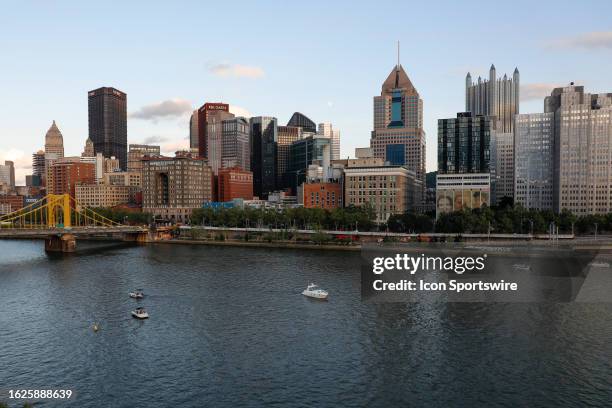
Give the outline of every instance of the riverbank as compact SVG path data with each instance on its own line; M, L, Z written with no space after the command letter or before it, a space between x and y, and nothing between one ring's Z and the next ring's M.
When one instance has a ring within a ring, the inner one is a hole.
M236 241L195 240L187 239L173 239L175 240L155 241L149 243L160 244L193 245L225 246L236 247L266 248L295 249L333 250L334 251L361 251L361 245L357 244L345 245L302 243L280 242L270 242Z

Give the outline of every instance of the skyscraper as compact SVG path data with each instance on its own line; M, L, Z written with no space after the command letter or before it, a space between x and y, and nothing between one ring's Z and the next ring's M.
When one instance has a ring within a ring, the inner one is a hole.
M292 186L291 179L291 175L289 171L290 150L292 143L302 138L302 128L290 126L278 126L277 157L277 189L284 189Z
M221 168L238 168L243 170L250 171L250 151L249 122L243 117L228 119L222 121L221 165Z
M197 120L198 148L198 156L204 158L208 158L208 134L209 130L207 126L209 122L219 122L218 130L220 140L221 130L220 121L233 117L233 115L229 114L229 105L222 103L206 103L198 109ZM213 125L213 129L217 130L217 127Z
M583 86L576 86L572 83L569 87L555 88L545 100L545 112L554 113L555 120L553 209L557 212L567 209L578 215L608 213L612 211L612 93L593 94L585 93Z
M334 129L331 123L320 123L318 126L318 134L325 137L330 138L331 142L331 159L336 160L340 159L340 130Z
M508 78L505 73L503 78L496 78L496 69L494 65L491 65L489 73L489 80L479 77L476 83L472 83L472 78L469 72L466 76L466 96L465 111L470 112L474 115L495 116L497 120L496 125L496 131L499 133L512 133L513 129L513 125L514 115L519 112L520 93L519 95L520 77L518 68L515 68L512 78Z
M273 117L258 116L250 118L251 166L251 170L253 173L254 195L260 198L267 198L268 194L276 190L276 166L278 133L277 124L277 119Z
M513 132L514 116L519 113L520 93L520 74L516 67L511 78L504 74L503 78L497 78L495 65L491 65L488 80L479 77L476 83L472 82L471 73L466 74L465 110L471 112L475 115L491 116L496 118L494 125L495 131L491 136L492 181L495 187L492 198L492 202L498 202L504 197L513 197L514 189L514 137Z
M0 165L0 184L4 184L10 188L15 188L15 176L14 161L5 161L4 165Z
M554 112L547 113L519 114L515 116L514 134L516 163L514 181L514 201L528 209L553 210L554 162Z
M296 127L301 127L304 132L316 133L317 129L315 123L305 115L299 112L295 112L290 119L287 124L287 126Z
M54 120L52 124L45 136L45 155L49 155L49 157L53 157L54 159L63 158L64 156L63 137Z
M371 134L370 145L374 152L374 156L383 159L393 165L404 166L413 171L419 181L422 188L425 184L425 133L423 129L423 102L399 61L383 83L380 96L374 96L374 129Z
M124 93L112 87L103 87L88 92L89 138L93 141L95 153L101 152L105 158L113 156L119 159L121 169L127 170L127 95Z
M45 172L45 155L44 151L40 150L32 155L32 175L37 176L42 180Z
M190 126L190 148L194 149L198 149L199 144L198 137L198 110L194 110L191 116L190 117L189 128Z
M456 118L438 120L438 160L436 210L437 215L446 212L477 208L490 204L491 185L490 148L492 130L495 126L493 118L486 116L475 116L470 112L457 113Z

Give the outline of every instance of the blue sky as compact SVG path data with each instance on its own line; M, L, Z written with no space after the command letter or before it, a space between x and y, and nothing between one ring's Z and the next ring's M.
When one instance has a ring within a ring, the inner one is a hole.
M612 1L589 1L565 3L558 1L468 2L379 1L335 1L284 2L280 1L182 2L100 2L94 5L83 2L17 2L4 4L0 18L0 73L2 92L0 115L0 159L15 159L19 182L28 171L31 153L43 147L45 134L54 118L63 133L66 155L79 154L87 137L87 91L102 86L114 86L128 94L128 143L156 142L167 152L187 144L189 109L208 101L229 103L237 113L275 116L284 125L294 111L301 111L317 122L330 121L341 131L343 156L352 155L355 147L368 145L372 122L372 97L380 93L380 86L396 62L396 41L401 40L401 62L424 101L424 120L427 137L427 170L436 169L436 119L453 116L464 109L464 76L469 69L474 77L487 74L490 64L495 63L498 74L511 73L516 65L520 69L523 99L520 112L541 112L543 96L554 86L576 81L592 92L612 92Z

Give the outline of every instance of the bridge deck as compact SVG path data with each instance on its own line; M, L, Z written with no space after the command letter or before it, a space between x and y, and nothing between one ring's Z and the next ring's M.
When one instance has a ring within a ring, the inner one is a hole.
M71 234L75 236L87 236L104 234L125 233L145 233L149 231L147 227L133 226L117 226L115 227L74 227L69 229L65 228L49 228L45 229L39 228L26 229L4 228L0 228L0 238L23 237L40 237L67 234Z

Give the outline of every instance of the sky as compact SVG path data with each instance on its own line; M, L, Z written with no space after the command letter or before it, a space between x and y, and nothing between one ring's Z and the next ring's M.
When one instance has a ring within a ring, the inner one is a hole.
M113 86L128 94L128 143L158 143L167 154L188 146L189 112L207 102L228 102L234 113L247 116L274 116L284 125L295 110L304 113L317 123L330 121L341 133L341 157L353 156L355 147L368 146L373 119L372 100L396 62L397 40L401 45L401 63L423 99L428 171L436 170L437 119L453 117L464 108L465 75L469 70L474 78L487 76L490 65L494 62L499 76L510 75L517 66L521 75L521 113L542 112L543 99L553 88L573 81L591 92L612 92L612 1L569 2L553 1L472 2L439 0L434 2L400 1L233 1L225 2L140 1L70 2L6 2L0 15L0 78L2 106L0 110L0 161L8 159L16 162L17 184L23 184L25 175L30 173L31 154L44 146L44 135L55 119L63 135L66 155L79 155L88 136L87 91L104 86Z

